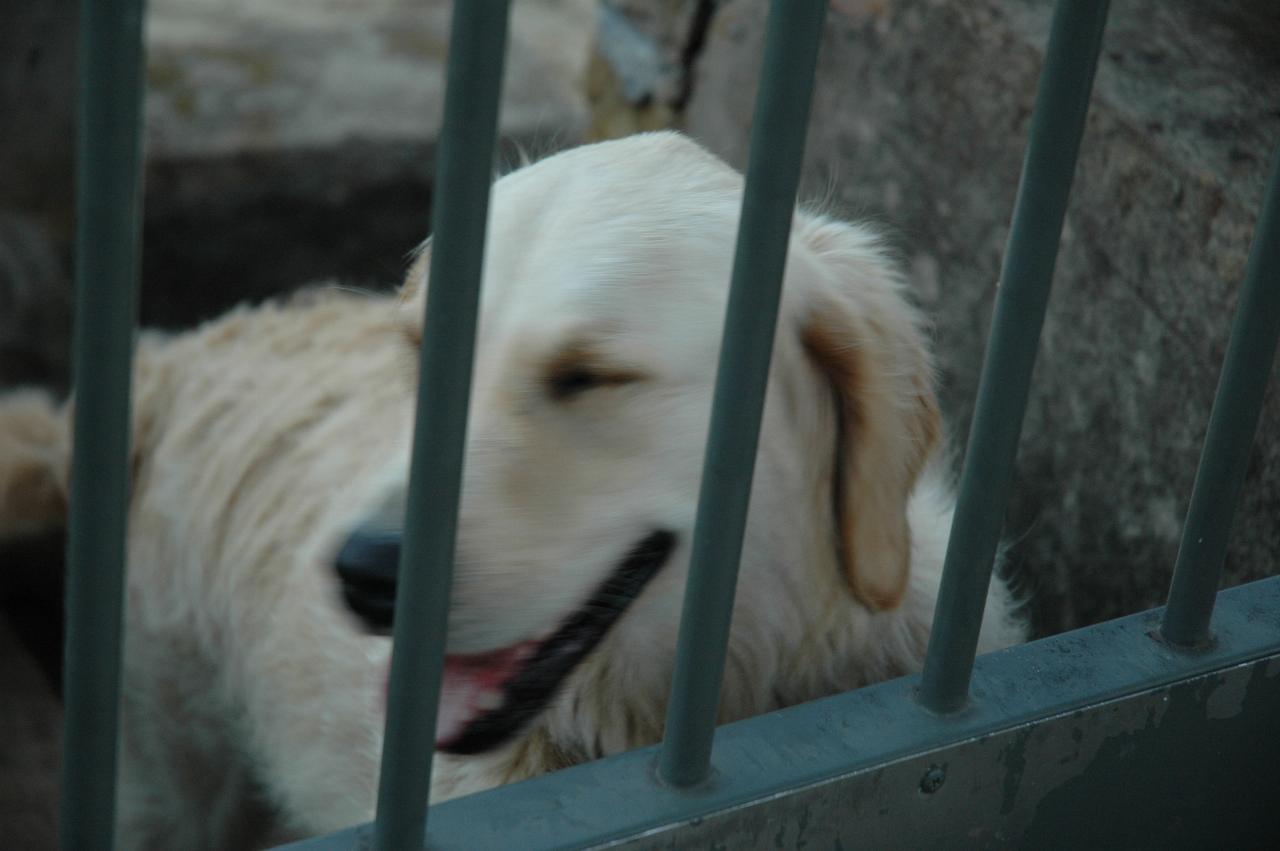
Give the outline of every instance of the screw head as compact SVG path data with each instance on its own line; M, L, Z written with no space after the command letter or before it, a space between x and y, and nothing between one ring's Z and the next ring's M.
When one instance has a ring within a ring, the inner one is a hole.
M931 794L937 791L944 784L946 777L946 772L944 767L935 764L930 766L928 770L924 775L920 783L920 790L925 794Z

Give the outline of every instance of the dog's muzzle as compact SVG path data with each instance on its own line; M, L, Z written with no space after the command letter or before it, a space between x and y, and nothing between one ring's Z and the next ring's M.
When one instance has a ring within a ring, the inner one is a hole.
M458 754L473 754L490 750L513 738L552 700L560 686L581 661L594 650L674 552L678 542L675 532L655 528L636 541L581 606L565 615L554 629L511 645L482 653L445 655L441 707L436 733L438 750ZM346 603L370 632L388 634L394 619L397 573L402 537L398 531L361 527L352 533L334 560Z

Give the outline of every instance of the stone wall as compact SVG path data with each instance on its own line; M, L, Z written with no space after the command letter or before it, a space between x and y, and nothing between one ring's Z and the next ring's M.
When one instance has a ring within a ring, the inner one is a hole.
M142 303L143 324L182 327L234 304L329 277L351 286L383 287L399 282L407 254L429 231L432 169L442 107L451 4L445 0L329 0L154 0L148 17L147 184ZM593 25L591 0L526 0L513 4L500 122L506 162L516 160L515 145L538 151L581 141L587 117L581 86Z
M1267 0L1212 3L1135 0L1113 4L1024 428L1017 481L1006 524L1012 571L1029 597L1038 632L1054 632L1163 603L1271 152L1280 141L1280 23ZM915 296L934 319L942 398L957 448L964 446L1051 8L1048 0L838 0L831 5L819 62L803 192L845 214L876 221L891 235L909 271ZM609 39L653 40L652 54L668 57L652 86L596 99L595 128L627 127L627 114L651 114L664 104L675 123L739 167L744 165L767 0L603 0L613 24L601 30L597 62L618 63ZM1226 570L1234 584L1273 573L1280 555L1280 391L1274 378L1250 464ZM629 80L626 68L609 68L612 79Z
M12 0L0 6L0 202L0 387L22 383L66 383L70 321L69 259L73 225L72 192L76 30L78 4L72 0Z
M442 104L451 4L445 0L155 0L147 4L146 159L140 317L145 326L186 327L246 299L255 300L327 277L360 287L386 287L403 275L406 255L429 231L431 175ZM0 388L26 382L67 386L72 232L77 3L67 0L7 0L0 9L0 263ZM582 85L594 21L592 0L525 0L513 5L501 117L504 161L515 162L517 146L535 153L577 143L586 131L587 111Z

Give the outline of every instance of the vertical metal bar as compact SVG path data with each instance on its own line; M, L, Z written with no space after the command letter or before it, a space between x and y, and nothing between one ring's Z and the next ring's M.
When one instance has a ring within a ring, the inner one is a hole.
M774 0L771 8L752 133L746 183L704 467L660 770L663 780L678 787L695 784L707 776L755 457L783 274L803 152L816 59L825 11L825 0Z
M936 712L954 711L965 703L997 544L1009 496L1029 386L1052 279L1060 237L1108 9L1108 0L1060 0L1056 6L1032 118L1027 147L959 491L919 698L923 705Z
M76 392L68 545L67 622L64 677L66 712L60 812L60 846L65 849L111 849L113 841L125 545L129 483L130 387L138 269L141 146L140 111L143 81L142 0L84 0L81 11L77 169L74 372Z
M1172 644L1191 648L1209 640L1209 627L1234 513L1239 498L1280 335L1280 147L1274 157L1269 186L1255 230L1253 243L1211 416L1181 541L1162 625L1162 636Z
M415 429L394 622L394 638L375 833L376 848L386 851L423 847L453 567L456 519L463 461L471 371L507 27L509 0L454 3L443 122L437 164L429 288L426 301Z

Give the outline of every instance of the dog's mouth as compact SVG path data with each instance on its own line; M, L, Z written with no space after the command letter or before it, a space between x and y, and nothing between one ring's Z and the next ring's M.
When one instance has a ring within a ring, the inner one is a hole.
M507 742L547 706L570 673L599 644L669 558L676 545L676 536L671 531L656 530L639 541L585 603L564 619L549 635L479 654L446 654L436 730L436 746L439 751L462 755L482 753Z

